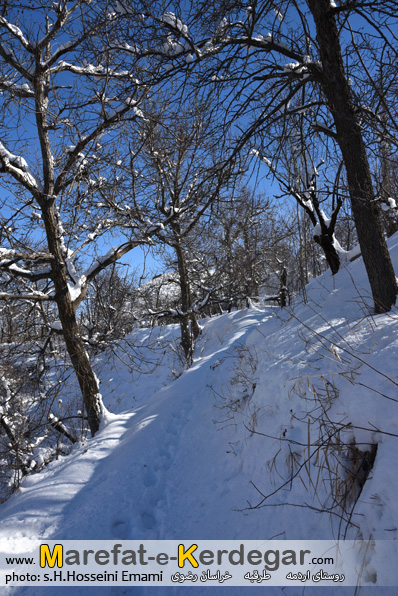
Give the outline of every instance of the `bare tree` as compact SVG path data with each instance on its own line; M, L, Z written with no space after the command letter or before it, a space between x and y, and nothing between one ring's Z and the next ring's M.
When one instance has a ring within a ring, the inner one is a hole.
M122 338L133 330L135 324L133 310L137 292L137 279L131 270L123 271L121 267L114 263L98 275L93 281L80 310L81 323L85 333L85 337L90 345L99 349L104 349L109 346L109 342Z
M177 106L177 111L169 99L162 96L163 107L161 112L155 110L147 121L142 123L141 137L142 145L138 155L132 155L130 164L131 186L127 184L125 192L133 195L134 209L119 216L126 226L131 225L131 219L142 226L149 220L159 226L153 237L155 243L174 256L180 293L180 302L175 313L180 322L181 342L187 363L192 364L194 340L198 337L200 330L197 320L199 305L194 302L192 291L193 261L187 262L191 244L199 222L208 221L215 204L228 192L233 192L233 185L240 172L239 166L220 140L218 127L211 117L211 99L198 99L191 101L189 107ZM167 227L162 226L167 221Z
M342 58L339 32L336 20L336 12L351 12L350 4L333 7L328 0L307 0L315 22L322 69L320 83L332 115L336 130L337 139L344 161L353 212L360 246L372 291L376 312L389 311L395 302L398 290L394 271L383 234L378 210L376 205L372 179L364 141L356 112L352 94Z
M220 305L224 308L238 307L249 302L251 298L257 298L261 295L270 293L278 300L278 284L276 272L280 267L280 260L284 260L285 255L283 246L285 238L289 233L281 223L276 206L268 199L248 187L239 185L233 194L220 201L214 210L210 225L202 225L198 245L195 249L195 254L203 271L202 276L204 286L211 290L210 306Z
M46 2L26 3L24 10L3 1L0 19L0 78L2 90L2 123L0 131L0 171L7 198L2 199L1 230L2 239L0 269L4 278L18 280L18 291L0 293L0 298L7 300L27 300L38 303L46 301L56 305L65 344L82 392L89 425L93 436L98 429L103 408L97 380L84 347L75 311L86 294L89 284L102 270L138 245L149 241L156 228L148 224L130 228L118 237L117 245L106 252L107 237L115 226L112 211L100 201L102 194L115 192L118 180L118 165L129 150L120 143L119 131L125 122L132 124L146 118L139 106L148 97L150 72L156 72L156 67L147 60L141 71L135 63L134 48L120 41L119 34L125 18L123 11L112 11L106 2L79 0L72 4L63 0L50 6ZM143 30L139 17L130 19L130 32Z
M398 291L395 276L381 227L361 119L364 108L358 104L354 85L360 81L356 71L371 68L366 52L354 53L353 44L348 44L354 28L350 21L350 15L369 23L376 22L374 29L381 53L386 45L391 45L391 21L396 18L395 2L340 2L338 6L328 0L300 2L259 0L246 7L237 2L192 5L187 9L181 4L178 14L165 13L154 17L169 30L170 41L168 54L175 68L177 64L196 73L200 84L216 86L226 108L225 119L229 127L233 124L241 126L242 133L236 147L239 151L261 131L270 138L268 158L274 158L285 137L276 138L272 133L274 122L290 118L290 101L306 88L306 104L294 108L294 114L299 110L306 111L314 107L326 123L320 128L333 139L341 154L345 167L349 194L360 246L371 288L376 312L388 311L394 303ZM248 124L247 115L251 111L254 115ZM320 130L315 120L313 129Z

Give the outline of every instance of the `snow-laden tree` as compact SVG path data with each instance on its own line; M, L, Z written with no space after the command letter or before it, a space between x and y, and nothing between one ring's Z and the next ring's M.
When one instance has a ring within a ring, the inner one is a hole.
M277 198L291 197L296 201L298 206L305 214L312 226L312 239L321 247L325 259L333 275L338 272L341 262L345 262L358 255L358 250L350 252L343 249L335 235L338 216L343 203L343 194L336 184L328 183L323 180L319 181L321 168L325 165L322 158L318 163L307 152L305 143L295 141L293 145L288 141L278 161L278 168L266 157L262 157L258 150L253 149L252 153L265 163L273 179L278 182L280 193ZM337 180L341 172L338 167L337 174Z
M0 85L1 89L0 176L2 186L0 226L0 269L4 284L13 279L18 286L11 292L5 290L0 295L2 300L52 303L58 312L53 327L62 332L66 347L80 386L90 429L93 435L99 428L102 406L98 380L89 361L79 329L76 311L87 292L89 284L101 271L138 245L146 242L162 223L158 218L155 227L148 220L116 232L115 211L102 198L112 196L114 205L118 202L117 191L124 161L129 158L129 146L121 139L120 132L127 123L133 136L135 124L146 120L142 102L148 101L160 60L149 57L138 65L136 59L136 47L129 43L130 38L146 40L142 14L129 14L128 38L124 36L126 14L120 5L86 0L49 2L39 1L18 4L2 2L0 18ZM118 213L128 208L119 204Z
M170 97L175 96L172 89L168 96L160 95L158 105L150 111L150 118L142 122L140 131L141 145L139 153L131 153L130 168L125 178L125 186L119 186L119 193L124 192L134 200L134 209L118 213L119 225L130 226L143 226L148 220L159 227L153 235L153 241L161 251L165 251L174 259L180 293L180 299L173 312L158 312L159 316L174 316L179 321L181 330L181 344L188 364L192 363L194 341L200 332L196 316L209 299L205 290L200 297L200 271L196 271L192 249L198 223L211 225L210 217L215 204L228 193L232 194L237 177L241 176L241 168L233 152L221 136L222 132L216 120L211 116L212 98L207 97L192 99L184 106L185 98L180 99L180 105L170 106ZM194 300L192 283L196 284ZM167 227L162 224L169 221Z
M133 311L137 294L137 281L133 272L127 267L123 268L114 263L94 278L80 310L82 326L89 344L95 348L102 349L109 347L109 341L121 339L133 330L135 323Z
M255 0L248 5L233 0L225 3L180 3L176 14L168 12L150 16L169 30L167 48L152 47L151 52L168 53L171 68L191 69L201 87L211 84L225 107L225 120L229 128L233 124L242 130L236 150L258 143L258 133L266 141L261 148L262 155L274 163L284 136L276 136L274 123L287 120L292 114L305 113L315 132L322 132L332 139L331 151L338 151L344 164L349 195L361 250L370 283L376 312L388 311L397 299L397 283L383 234L369 161L369 147L374 130L363 128L364 115L369 113L361 98L373 71L386 48L394 48L393 26L396 22L396 3L388 0L380 2L313 0L294 2L290 0ZM372 28L374 53L370 54L364 45L355 41L362 36L361 26ZM305 88L305 102L290 109L291 101L300 96ZM146 52L137 53L144 59ZM330 163L326 154L324 163Z
M384 228L388 238L398 231L398 194L397 155L398 140L397 83L397 53L395 48L389 48L385 51L383 61L379 61L375 75L370 78L370 90L368 94L368 117L366 122L367 126L373 127L377 141L373 149L375 163L374 167L375 183ZM369 39L367 44L371 45L373 39ZM375 53L374 49L370 46L369 50Z
M257 193L251 188L239 185L233 194L218 202L212 214L211 225L200 225L200 232L194 254L202 272L203 285L210 291L209 305L213 311L217 304L225 309L247 304L251 298L270 296L277 300L279 288L278 272L281 262L285 261L286 253L284 243L285 238L289 233L280 218L276 204L271 203L269 199Z
M338 7L328 0L308 0L308 5L315 23L318 48L321 63L320 84L330 110L338 144L344 161L353 214L355 220L359 243L371 286L376 312L388 311L395 302L397 294L397 282L384 237L375 198L372 178L364 139L354 100L342 55L341 36L337 22L337 14L342 14L343 21L352 11L349 2ZM384 10L390 11L391 17L396 12L396 5L391 12L391 2L380 2L380 12L375 14L380 18ZM361 11L361 2L359 2L359 11Z

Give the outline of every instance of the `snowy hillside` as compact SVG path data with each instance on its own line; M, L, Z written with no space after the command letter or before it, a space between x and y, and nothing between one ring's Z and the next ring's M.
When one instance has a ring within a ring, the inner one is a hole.
M15 496L0 507L0 532L3 545L22 538L71 539L291 539L374 538L380 540L398 540L398 479L395 460L398 443L398 314L396 309L387 315L367 316L371 299L361 258L332 277L329 272L309 283L306 304L302 298L283 311L277 307L251 308L205 320L192 367L177 378L169 372L175 354L168 351L155 371L132 381L120 361L107 362L105 357L99 369L105 403L111 413L96 437L75 448L71 455L49 465L43 472L26 478ZM172 594L175 588L102 588L100 594L133 593ZM0 588L1 594L59 594L60 588ZM158 328L164 350L178 333L177 327ZM398 235L390 239L390 250L398 271ZM303 594L303 589L270 588L271 593ZM246 594L247 588L224 588L224 594ZM396 588L370 588L374 594L393 594ZM387 578L393 566L391 561L378 571ZM197 587L194 595L211 592L210 588ZM354 594L354 590L339 588L335 593ZM321 595L321 588L311 588L311 594ZM74 588L73 594L81 594L85 588ZM146 341L141 329L141 344Z

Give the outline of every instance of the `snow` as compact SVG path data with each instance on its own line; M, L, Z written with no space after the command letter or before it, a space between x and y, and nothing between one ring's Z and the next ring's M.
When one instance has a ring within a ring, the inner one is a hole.
M334 235L333 238L333 245L335 249L339 256L340 262L347 263L351 261L357 257L361 255L361 250L359 244L355 245L351 250L347 251L343 249L338 241Z
M132 112L138 117L144 119L145 121L145 118L143 112L138 108L134 105L137 103L134 99L130 98L126 98L125 103L120 106L114 110L108 112L107 114L107 118L110 119L115 117L120 113L126 112L126 107L131 107Z
M97 78L101 80L108 77L117 78L126 78L133 81L138 82L134 75L127 70L123 70L119 71L114 69L107 68L100 64L96 66L91 64L86 64L81 66L67 62L61 59L56 65L49 70L52 75L63 71L69 71L75 74L91 76L95 79Z
M386 315L369 315L372 303L362 259L355 260L333 276L328 272L307 285L305 302L300 296L290 308L252 307L205 320L191 369L170 374L176 363L174 347L178 339L178 326L138 330L129 339L147 357L154 342L159 345L159 364L149 375L133 376L119 359L113 360L106 354L96 360L104 402L109 411L96 437L74 447L72 453L23 480L21 490L0 507L0 536L12 551L21 540L114 539L259 539L310 540L333 539L347 531L346 538L391 540L391 560L369 560L369 569L376 568L379 583L395 573L398 510L396 460L398 425L397 370L398 344L398 313L396 308ZM349 444L355 442L363 452L371 442L378 444L375 464L356 501L347 505L354 526L341 519L338 507L331 514L319 511L331 506L331 483L345 480L343 468L335 467L341 449L345 467L350 468ZM398 271L398 234L388 241L393 260ZM34 596L59 594L57 588L34 588ZM371 587L376 595L396 594L396 588ZM28 589L3 589L2 594L26 594ZM290 473L309 458L297 477L290 482ZM248 594L246 587L227 591L237 596ZM209 594L209 590L197 585L195 595ZM337 594L347 596L354 592L341 586ZM115 594L114 588L101 587L101 594ZM258 509L249 508L273 493ZM175 594L175 588L164 588L160 593ZM269 587L270 594L281 594L281 589ZM321 587L310 590L316 596L323 594ZM83 594L84 587L76 587L73 594ZM292 588L282 592L300 594Z
M303 195L306 196L307 194L307 196L306 200L302 198L301 197L301 202L303 205L305 207L311 211L313 211L313 205L311 199L309 198L308 197L308 193L304 192ZM321 225L317 224L314 229L313 232L313 236L318 235L321 233L320 226ZM316 228L317 231L315 231L315 228Z
M90 267L85 273L83 277L86 279L96 268L110 258L117 252L118 248L115 246L108 250L106 254L105 254L101 257L97 259L95 259Z
M169 25L175 29L184 36L188 36L188 28L187 26L183 24L181 20L177 18L175 14L171 12L166 12L161 16L160 20L164 23Z
M30 44L19 27L9 22L2 16L0 16L0 24L6 27L24 46L25 47L29 47Z
M69 283L68 284L68 288L71 300L73 302L79 298L84 287L86 283L86 275L82 275L78 277L75 277L75 282L73 285Z
M3 247L0 247L0 257L4 257L3 258L6 256L10 257L14 256L15 252L14 250Z
M258 41L267 43L271 43L273 40L272 35L269 31L266 35L267 36L264 36L260 34L251 38L255 41Z
M0 85L2 86L18 93L21 93L25 95L29 95L34 96L34 92L32 88L26 83L20 84L18 84L11 80L7 79L4 79L0 80Z
M52 60L52 62L56 61L59 56L67 52L68 50L73 48L76 44L75 40L71 40L63 44L56 48L53 54L46 60L42 62L42 67L47 67Z
M22 180L28 185L33 187L37 190L42 191L42 186L40 181L35 177L26 161L23 157L13 154L5 148L5 147L0 141L0 156L4 163L5 167L9 170L16 170Z
M28 274L32 273L33 274L31 271L19 266L15 264L11 264L8 268L10 268L8 269L17 273ZM46 269L45 272L47 271Z
M302 64L299 62L293 62L289 63L286 63L283 67L284 72L293 72L297 74L303 75L308 74L308 70L307 66Z
M157 50L169 57L176 57L183 53L190 47L184 43L174 40L170 34L165 41Z
M73 251L65 247L65 254L66 252L65 261L68 272L72 280L76 283L78 282L79 278L79 277L76 270L73 259ZM64 241L63 242L63 246L65 246ZM63 236L61 236L61 237L63 241Z
M115 12L122 15L129 14L130 12L133 13L133 11L127 7L123 5L119 2L117 0L115 7Z
M255 149L253 149L250 151L250 155L254 155L262 161L269 167L272 172L275 172L275 167L269 159L265 156L261 155L259 151Z

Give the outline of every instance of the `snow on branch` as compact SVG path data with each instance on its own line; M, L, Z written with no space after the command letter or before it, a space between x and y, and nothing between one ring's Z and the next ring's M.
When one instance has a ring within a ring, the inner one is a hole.
M27 279L31 281L38 281L42 279L48 279L51 274L51 269L47 268L35 271L30 270L20 266L15 263L15 260L4 260L0 262L0 270L3 270L13 275Z
M92 280L101 271L109 265L115 262L123 256L128 252L137 246L143 243L143 241L136 240L127 242L118 247L114 247L108 251L105 255L95 260L89 269L85 272L84 276L88 282Z
M75 444L78 440L68 432L67 429L63 423L55 416L51 413L48 416L48 421L50 425L64 436L69 439L71 443Z
M75 74L107 79L111 78L118 79L125 79L134 80L137 84L139 83L132 73L127 70L123 70L119 71L111 68L107 68L102 65L95 66L91 64L80 66L61 60L57 65L50 69L50 74L54 74L65 71L71 72Z
M34 97L34 92L30 86L26 83L22 84L18 84L8 79L0 79L0 89L11 92L15 96L23 98L27 98Z
M288 63L283 66L283 71L286 73L298 75L301 77L308 77L309 75L308 67L300 62L291 62L293 63Z
M276 174L276 168L268 158L262 155L261 155L259 151L255 149L253 149L250 151L250 155L254 155L255 156L265 163L269 168L273 174Z
M100 272L111 264L116 262L126 254L138 246L151 243L151 237L165 228L161 223L155 224L148 221L146 226L139 237L133 240L128 241L117 247L113 247L104 255L96 259L85 273L78 277L74 277L75 282L73 286L69 284L69 290L75 309L79 305L87 293L88 285Z
M13 259L15 263L17 260L21 260L39 262L50 262L54 259L53 255L49 253L33 252L26 253L20 252L10 249L4 247L0 247L0 259L6 259L4 258Z
M89 283L104 269L109 265L115 262L131 250L137 246L144 243L144 241L137 240L127 242L118 247L114 247L111 249L104 255L95 260L89 269L83 274L77 277L74 276L75 285L68 284L71 298L75 309L81 303L87 292ZM149 242L147 238L145 242Z
M13 24L8 22L3 16L0 16L0 25L6 29L17 39L21 42L21 43L27 50L32 51L34 47L30 43L26 38L20 28Z
M37 266L41 263L48 263L53 260L53 256L46 253L19 253L11 249L0 247L0 271L4 271L10 275L28 280L34 282L44 279L49 279L51 276L51 267L48 266L40 269L30 269L33 263ZM33 289L32 292L35 296L40 295L40 299L48 299L43 297L45 295ZM24 260L25 266L22 266L17 263ZM11 298L8 294L6 297Z
M59 46L49 58L41 64L42 68L48 67L55 63L59 58L59 57L68 52L74 49L81 43L81 39L79 38L76 40L72 40L65 43Z
M150 309L140 314L140 316L134 316L135 321L144 321L149 318L159 319L167 317L170 318L176 318L178 319L194 313L198 313L202 311L208 304L213 294L220 290L221 286L207 291L206 295L202 298L195 301L191 307L184 311L180 308L174 308L165 309L158 311L154 311Z
M69 292L72 303L79 301L79 303L86 293L84 290L87 284L87 280L85 275L81 275L80 277L75 277L75 282L73 285L69 284L68 285Z
M229 46L238 46L250 48L255 48L269 52L276 52L294 61L295 65L299 64L304 68L313 70L314 63L307 62L303 65L303 56L285 43L278 41L269 33L264 36L260 34L255 36L251 35L235 35L231 32L230 36L224 36L222 40L217 39L199 42L197 45L198 54L203 55L209 53L208 50L212 53L219 48Z
M126 112L126 107L130 108L133 114L139 118L144 119L142 120L147 121L143 113L140 109L136 107L137 101L132 98L126 98L123 104L117 108L107 113L107 119L115 119L115 117Z
M30 191L43 192L43 188L40 181L35 176L24 158L13 154L5 148L5 147L0 141L0 159L5 172L9 173L24 186Z
M190 49L190 45L186 43L181 43L180 41L176 41L170 34L163 44L157 48L158 52L163 55L174 58L179 56Z
M186 37L188 36L189 32L188 28L181 20L177 18L175 14L171 12L166 12L160 17L160 21L171 27L175 31Z
M52 296L42 293L36 293L36 292L29 294L23 293L25 294L14 294L10 293L0 292L0 300L16 300L41 301L47 301L54 300L54 296Z
M316 121L316 122L312 124L312 127L315 132L320 132L334 139L335 140L337 140L337 136L335 132L332 130L325 124L319 121Z

